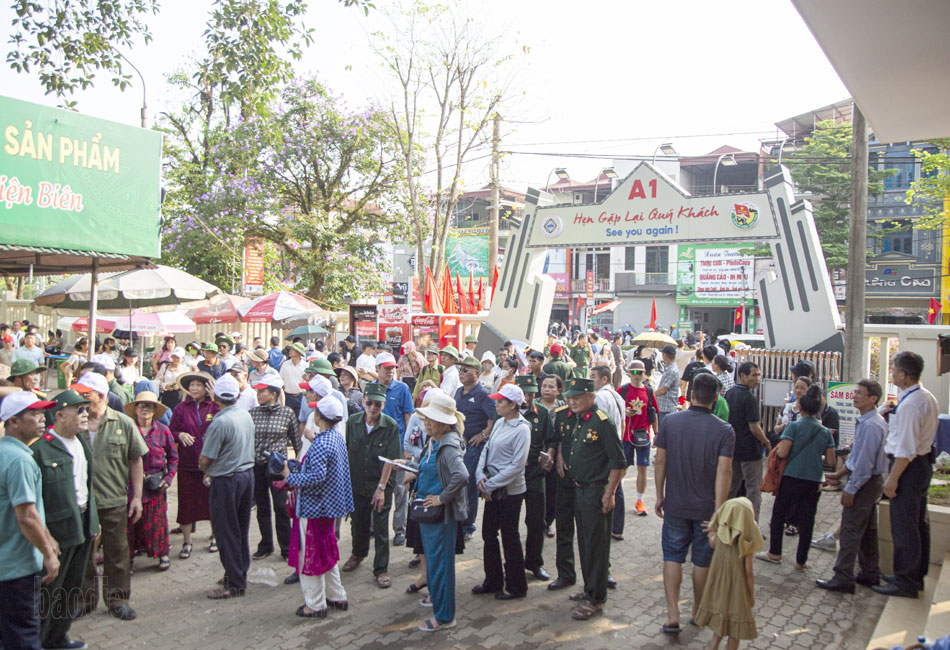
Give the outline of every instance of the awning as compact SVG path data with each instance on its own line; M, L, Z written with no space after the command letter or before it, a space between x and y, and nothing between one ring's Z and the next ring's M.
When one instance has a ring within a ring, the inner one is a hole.
M622 300L615 300L600 305L595 308L592 312L592 316L607 311L612 311L621 304Z
M154 268L155 264L148 258L111 253L102 253L47 247L25 246L10 244L0 244L0 276L54 275L87 272L91 269L94 257L99 259L99 268L100 272L119 271L138 268Z

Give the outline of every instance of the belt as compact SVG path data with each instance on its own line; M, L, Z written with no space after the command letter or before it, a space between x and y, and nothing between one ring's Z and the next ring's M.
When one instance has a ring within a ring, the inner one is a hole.
M601 487L607 485L607 481L588 482L584 483L575 481L574 483L575 487L579 488L594 487Z

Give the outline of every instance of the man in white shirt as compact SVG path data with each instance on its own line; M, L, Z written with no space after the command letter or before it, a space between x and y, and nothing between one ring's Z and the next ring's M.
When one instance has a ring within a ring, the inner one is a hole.
M473 335L469 335L464 338L465 346L460 354L461 360L469 356L475 356L475 349L477 345L477 337Z
M240 362L236 362L228 371L237 381L241 392L235 405L247 411L258 406L257 392L248 382L248 370L244 363Z
M439 388L448 395L454 396L461 386L458 369L457 365L460 359L459 352L454 346L448 345L440 350L440 358L443 366L442 381Z
M363 353L357 359L355 363L355 367L360 378L361 379L368 382L376 381L377 377L375 354L375 348L371 342L364 342L362 345Z
M895 355L891 362L893 380L900 390L898 402L890 410L889 429L884 449L891 464L890 472L882 490L890 500L891 533L894 544L894 576L881 576L889 584L871 587L875 591L884 595L917 598L924 585L924 578L928 569L930 550L930 529L927 514L927 494L932 475L933 445L938 423L938 406L935 397L919 383L924 366L923 358L915 352L903 351Z
M280 375L284 382L285 405L291 408L299 414L303 390L299 387L304 378L304 372L307 366L304 360L306 351L303 345L299 343L295 343L290 346L290 358L282 363L280 370Z

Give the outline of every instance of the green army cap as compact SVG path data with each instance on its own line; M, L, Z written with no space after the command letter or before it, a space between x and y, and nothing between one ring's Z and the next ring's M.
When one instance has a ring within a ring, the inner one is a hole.
M227 336L220 336L215 339L215 345L219 345L223 342L227 342L229 346L234 346L235 342L231 337Z
M48 369L44 366L39 366L27 359L18 359L12 364L9 376L12 377L20 376L32 373L38 371L44 372Z
M54 414L63 409L71 406L83 404L89 404L90 402L74 390L66 390L58 394L54 399L55 405L52 410Z
M365 388L364 394L367 399L382 401L386 401L386 387L377 383L368 383Z
M440 350L440 353L447 354L452 357L457 361L459 360L459 352L455 347L451 345L447 345Z
M518 387L522 389L523 392L539 392L536 376L532 374L528 374L526 375L517 375L515 378L515 382Z
M310 364L307 371L326 376L336 377L336 373L330 362L326 359L314 359ZM312 367L314 370L310 371Z
M477 343L478 340L476 336L472 335L469 335L465 337L464 341L466 344L469 343Z
M595 392L593 379L585 378L573 378L568 382L567 389L564 394L567 396L578 395Z
M481 370L481 363L473 356L466 356L460 363L460 365L469 367L479 371Z
M206 343L201 346L200 350L203 351L208 351L212 352L217 353L217 346L211 343Z

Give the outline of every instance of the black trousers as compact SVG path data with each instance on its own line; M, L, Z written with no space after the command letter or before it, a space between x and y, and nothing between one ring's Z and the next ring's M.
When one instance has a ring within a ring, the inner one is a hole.
M545 472L545 525L549 527L554 523L556 516L556 497L558 476L555 468Z
M83 599L81 590L94 539L89 538L82 543L61 549L59 573L53 581L46 585L41 585L40 602L40 636L44 647L50 647L59 644L68 634L73 619L83 607ZM83 518L86 525L88 513Z
M806 564L811 543L817 507L820 496L820 482L804 480L784 475L781 481L778 494L774 502L770 524L770 554L781 556L785 522L790 522L797 526L799 531L796 562L801 565Z
M381 512L377 512L372 506L372 495L353 495L354 509L351 518L352 555L359 558L367 558L369 551L369 542L371 534L374 540L374 554L373 571L375 576L387 573L390 554L389 539L389 518L393 500L393 489L386 487L383 507Z
M879 565L877 504L882 494L883 480L880 475L874 475L855 493L853 506L842 508L841 531L839 542L839 549L834 568L835 579L845 583L853 583L855 560L859 562L861 575L870 579L879 578Z
M249 534L250 517L254 488L254 473L251 468L225 477L214 477L210 488L209 501L211 520L219 550L219 557L225 571L224 588L243 592L247 586L247 572L250 565Z
M527 582L525 572L525 561L519 531L520 512L524 494L506 496L497 501L486 501L483 511L482 531L485 578L483 585L487 591L500 591L504 587L509 593L521 595L527 593ZM499 530L501 534L501 544L504 554L504 568L502 564L502 553L498 538Z
M891 531L894 547L893 565L896 585L905 590L917 590L928 570L930 550L930 530L926 499L932 473L932 466L928 456L917 456L905 469L899 479L895 498L890 500Z
M534 570L543 566L544 562L542 556L545 533L545 516L546 512L545 505L545 479L543 476L528 482L528 488L524 496L525 512L524 522L526 527L525 548L525 557L524 562L527 570Z
M40 641L39 597L41 572L14 579L0 582L0 644L6 650L41 650Z
M574 547L575 524L574 517L575 488L573 481L569 478L562 478L558 476L557 481L556 506L556 568L558 577L571 584L576 582Z
M273 502L273 512L277 541L282 556L286 558L289 553L289 548L291 525L286 509L287 493L272 487L272 482L268 479L266 464L260 463L254 465L254 501L256 505L256 516L261 536L261 540L258 546L258 551L272 552L275 550L274 543L274 534L271 524L271 505Z
M575 488L575 516L577 528L578 550L584 581L584 593L592 604L603 604L607 598L607 585L609 572L610 534L614 512L603 513L602 502L605 487L601 484Z

